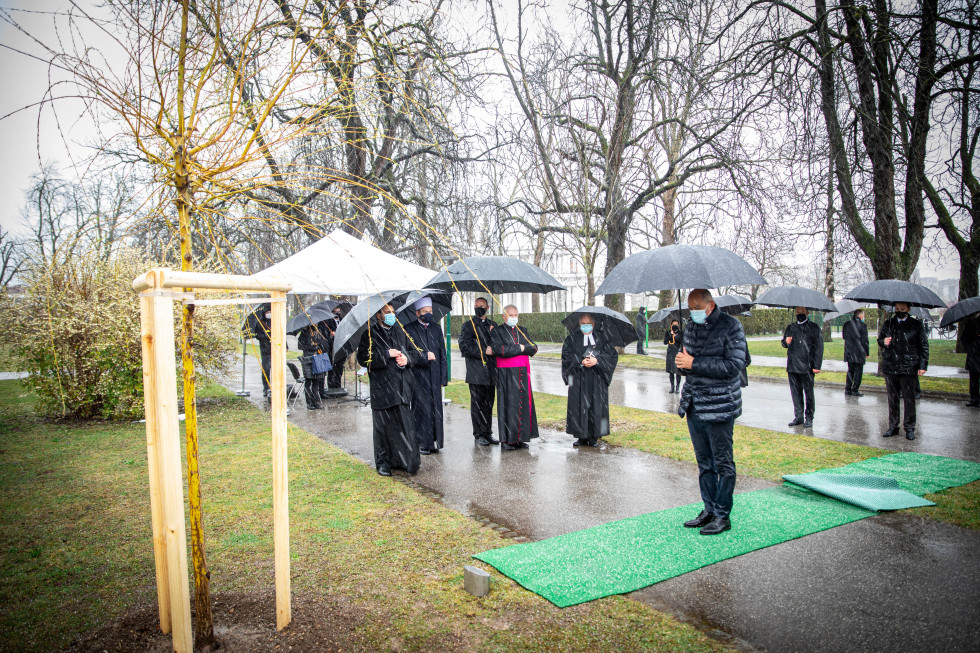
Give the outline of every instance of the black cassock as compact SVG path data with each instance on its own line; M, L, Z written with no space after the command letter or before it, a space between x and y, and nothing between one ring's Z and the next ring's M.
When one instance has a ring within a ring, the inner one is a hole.
M537 346L520 326L511 328L505 324L496 327L490 333L490 342L495 360L495 379L497 391L498 432L500 442L512 445L529 442L530 439L539 437L530 379L530 363L525 359L537 353ZM524 345L525 351L521 352L520 345Z
M444 444L443 407L441 387L448 383L448 369L443 331L438 324L424 325L416 320L405 327L406 333L410 339L409 343L414 345L419 352L420 362L412 367L412 373L415 383L413 400L411 405L419 447L426 449L442 449ZM432 361L428 360L428 352L435 354L436 359Z
M368 370L370 381L370 395L373 420L373 437L376 468L386 466L392 469L403 469L412 474L417 472L421 459L410 406L413 394L412 389L414 381L409 368L420 363L417 350L408 344L401 323L386 329L373 318L371 328L365 331L360 341L357 353L357 361ZM404 368L399 367L393 358L389 357L388 349L396 349L406 354L408 366Z
M566 432L593 444L601 437L609 434L609 415L608 388L618 362L618 354L602 332L592 332L594 343L585 344L586 337L577 327L564 341L562 351L562 377L568 389ZM582 360L590 354L594 355L598 363L590 369L582 365Z

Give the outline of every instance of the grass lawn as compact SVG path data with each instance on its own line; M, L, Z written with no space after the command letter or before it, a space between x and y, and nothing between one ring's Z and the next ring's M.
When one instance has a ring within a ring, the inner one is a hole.
M925 376L921 380L921 388L926 391L958 393L968 395L968 380L957 378L941 378ZM623 367L642 369L665 371L665 360L655 356L641 356L634 354L622 354L619 358L619 365ZM748 369L750 377L766 377L787 380L785 368L759 365L750 365ZM843 385L846 379L846 373L826 371L820 373L817 377L817 381L831 382ZM884 378L869 374L864 374L862 382L862 386L873 386L884 387ZM539 353L534 357L560 360L560 353ZM777 347L782 348L780 344L776 342ZM750 340L750 351L752 344Z
M783 433L735 424L734 450L738 473L778 482L784 474L805 473L893 453L888 450L838 442L804 435ZM610 406L611 434L604 439L608 444L635 448L664 457L694 463L695 459L686 422L677 415L618 406ZM980 481L926 496L938 506L912 509L916 514L980 531ZM534 397L539 425L563 431L565 426L567 399L561 396L535 392ZM469 407L469 391L464 383L455 380L447 389L446 396L465 407Z
M724 651L724 645L646 606L619 596L561 610L493 571L493 591L480 600L462 591L462 567L473 553L510 544L509 540L398 482L378 476L371 468L300 429L289 429L291 552L294 596L340 598L364 615L351 635L360 649L510 651L604 651L621 650ZM32 414L32 399L19 381L0 381L0 576L0 651L52 650L140 605L155 604L144 426L136 423L62 423L42 421ZM213 385L201 389L212 398L201 402L201 464L212 593L270 591L273 585L271 460L268 415Z
M955 353L956 340L929 339L929 365L936 365L962 368L965 364L966 353ZM779 340L748 340L751 355L785 357L786 351ZM843 339L836 333L834 339L828 343L824 343L824 359L843 361L844 346ZM878 346L876 338L869 338L870 355L868 360L873 362L878 360Z

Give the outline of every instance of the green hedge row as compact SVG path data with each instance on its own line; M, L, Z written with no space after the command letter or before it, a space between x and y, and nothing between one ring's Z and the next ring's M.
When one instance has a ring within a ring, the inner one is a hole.
M747 336L770 335L782 334L786 326L793 318L791 310L778 308L758 308L752 310L750 316L736 316L741 322ZM567 331L561 321L568 313L521 313L520 322L535 340L546 342L562 342L567 334ZM461 326L470 318L466 317L453 316L451 327L453 337L458 337ZM872 330L877 327L877 308L867 308L866 313L866 322ZM650 324L650 339L654 340L662 337L662 327ZM834 320L830 323L837 328L851 318L847 314ZM637 311L628 311L624 314L632 321L635 317Z

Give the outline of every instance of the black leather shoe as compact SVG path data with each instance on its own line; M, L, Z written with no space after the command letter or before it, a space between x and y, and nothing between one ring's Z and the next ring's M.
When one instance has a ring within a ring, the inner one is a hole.
M392 472L388 466L381 466L377 468L377 473L382 476L392 476Z
M518 442L515 448L522 449L529 449L529 444L524 442Z
M865 394L858 391L854 391L853 390L852 395L853 396L861 397Z
M882 434L882 437L891 437L896 436L899 434L899 430L896 428L889 428L887 431Z
M503 443L500 445L502 450L503 450L511 451L516 449L518 448L514 446L507 443Z
M907 430L906 431L906 439L909 440L913 440L916 438L914 429L909 429Z
M803 424L803 420L799 419L795 419L787 425L791 427L801 425Z
M429 449L425 448L420 448L419 451L421 455L429 455L434 452L433 451Z
M481 436L475 440L476 443L482 446L489 446L493 443L485 437Z
M583 446L587 444L587 441L581 439L577 439L573 444L573 447L579 447Z
M710 535L719 534L730 529L732 524L728 518L715 517L706 525L700 529L700 534L705 535Z
M696 518L686 521L683 525L688 528L694 528L701 527L709 523L713 520L714 516L710 513L704 510L702 510Z
M437 447L436 447L429 450L431 454L440 454L440 449Z
M915 399L920 399L922 395L921 396L921 392L917 392L915 395Z
M487 439L490 443L492 445L496 445L500 443L499 439L497 439L491 436L488 436Z
M853 392L849 390L845 390L844 393L845 396L851 396L854 394Z
M805 420L801 425L805 428L812 428L813 425L812 420Z

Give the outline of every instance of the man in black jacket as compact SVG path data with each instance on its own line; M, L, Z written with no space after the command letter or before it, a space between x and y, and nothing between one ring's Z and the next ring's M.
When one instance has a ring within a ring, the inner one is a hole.
M638 338L637 345L637 355L645 355L644 346L647 335L647 314L646 307L641 306L636 314L635 319L636 330Z
M969 374L969 388L970 400L966 405L972 408L980 408L980 315L975 315L962 322L962 340L967 352L965 367Z
M907 439L915 440L916 417L915 396L918 376L924 375L928 367L929 346L927 337L921 321L909 315L909 304L902 302L895 302L895 315L886 321L879 332L878 343L881 350L881 370L885 377L889 414L889 428L882 436L889 437L899 434L899 399L903 399L905 415L903 424Z
M868 331L864 319L864 310L860 309L854 312L851 319L843 325L842 332L844 343L844 360L848 366L845 385L845 396L864 396L859 391L863 376L863 369L866 360L870 353Z
M364 332L357 351L357 361L368 370L370 382L370 396L373 420L373 439L376 469L379 475L391 476L391 469L401 468L414 475L420 466L420 454L410 406L413 394L413 382L409 367L421 363L421 357L416 348L408 343L405 333L390 305L386 305L376 315L369 329Z
M704 507L698 516L684 523L687 528L701 527L700 533L706 535L718 534L731 528L730 516L736 477L736 470L733 455L733 422L741 413L741 373L745 367L746 342L740 321L717 308L709 291L702 289L691 290L688 300L692 322L685 331L684 347L675 359L676 365L686 377L678 410L680 417L686 417L699 469L699 485Z
M443 330L434 319L432 311L432 301L430 297L423 297L415 303L415 312L418 319L408 324L405 328L409 341L420 353L420 362L412 367L412 373L415 383L411 407L415 422L415 428L421 455L438 454L444 445L444 424L442 394L442 388L448 384L448 368Z
M490 332L497 326L487 315L489 306L486 298L480 297L474 301L474 315L469 322L463 324L458 341L459 349L465 360L466 368L465 380L469 387L471 399L470 408L473 433L476 443L486 446L499 444L499 440L493 437L492 414L495 397L494 360L490 346Z
M815 409L814 400L814 375L820 372L822 366L823 344L821 328L808 319L808 309L801 306L795 307L796 321L786 327L782 341L782 346L787 349L787 370L794 409L794 419L788 426L801 425L805 428L811 428Z
M259 346L262 375L263 397L271 397L270 385L271 373L271 304L266 303L259 306L254 312L250 314L247 323L249 335L257 341Z

